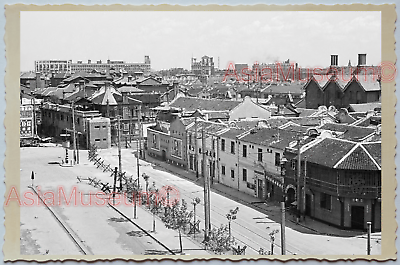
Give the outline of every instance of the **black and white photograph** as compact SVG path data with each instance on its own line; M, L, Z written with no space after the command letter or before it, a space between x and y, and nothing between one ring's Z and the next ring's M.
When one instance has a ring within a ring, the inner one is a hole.
M48 11L20 11L19 84L20 121L19 134L19 188L8 186L4 205L19 206L20 255L26 257L40 255L42 259L52 260L54 256L114 256L128 259L132 256L177 256L181 258L238 256L285 259L300 257L379 257L383 254L384 204L393 199L383 196L383 186L396 181L393 173L382 175L382 159L394 168L394 158L382 158L382 114L386 106L382 88L395 79L395 65L382 57L382 12L373 10L355 11L195 11L145 11L65 11L53 9Z

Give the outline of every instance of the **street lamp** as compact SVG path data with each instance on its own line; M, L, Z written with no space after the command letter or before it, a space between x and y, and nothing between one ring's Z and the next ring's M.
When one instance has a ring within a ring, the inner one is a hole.
M236 216L239 210L239 207L237 207L234 209L229 211L229 212L226 216L228 220L229 236L230 239L231 237L231 221L235 220L236 218Z
M196 231L196 209L197 203L198 205L201 201L199 197L197 197L193 199L192 202L194 209L194 237L195 239Z

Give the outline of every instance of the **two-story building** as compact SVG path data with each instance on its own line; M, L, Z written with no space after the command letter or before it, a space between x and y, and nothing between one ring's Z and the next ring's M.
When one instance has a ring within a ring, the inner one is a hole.
M288 161L285 167L285 181L287 202L290 203L295 200L299 205L300 212L311 217L341 228L366 230L367 222L371 220L373 231L381 231L381 187L382 183L381 168L381 142L374 142L360 143L334 138L326 138L310 144L301 146L300 151L301 169L298 168L299 151L295 143L286 149L285 156Z

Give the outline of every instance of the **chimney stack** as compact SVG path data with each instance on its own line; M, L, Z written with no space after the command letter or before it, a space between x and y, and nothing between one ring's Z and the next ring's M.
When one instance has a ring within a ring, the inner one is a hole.
M366 54L358 54L358 66L366 66Z
M128 78L128 82L131 82L132 80L132 75L129 75Z
M331 55L331 66L338 66L338 55Z

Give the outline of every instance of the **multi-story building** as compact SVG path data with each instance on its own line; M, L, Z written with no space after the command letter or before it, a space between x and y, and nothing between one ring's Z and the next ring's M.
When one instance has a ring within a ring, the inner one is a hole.
M56 72L68 72L70 73L72 69L72 60L40 60L34 62L35 70L35 72L47 73Z
M97 117L95 118L91 118L87 120L86 124L87 128L86 127L88 143L90 145L95 145L97 148L102 149L107 149L111 147L111 127L110 120L109 118L101 117Z
M113 69L117 71L124 70L130 73L138 72L149 73L151 69L151 65L150 56L146 55L143 63L131 63L123 61L115 61L107 60L105 63L100 60L95 62L90 60L86 62L81 61L73 62L70 60L45 60L35 61L35 71L43 73L60 72L68 72L68 73L81 71L88 72L96 70L99 71L106 71L110 69Z
M214 75L215 71L213 59L213 57L206 56L203 56L199 62L196 58L192 58L191 65L191 71L197 76L210 76Z
M286 149L285 156L288 161L285 166L285 187L286 201L289 205L295 201L299 211L303 214L338 227L366 230L368 221L372 222L372 231L381 231L381 187L382 183L381 168L381 142L358 143L350 141L332 138L316 140L313 144L301 144L300 151L296 143ZM300 169L298 165L299 158L301 162Z
M42 109L42 123L41 130L43 135L50 136L60 139L61 134L69 133L73 128L72 119L72 105L61 105L48 102L44 102ZM75 109L74 114L75 125L75 129L78 134L79 146L83 147L87 147L89 143L88 140L87 124L88 120L92 118L101 117L101 114L97 111L87 111Z

